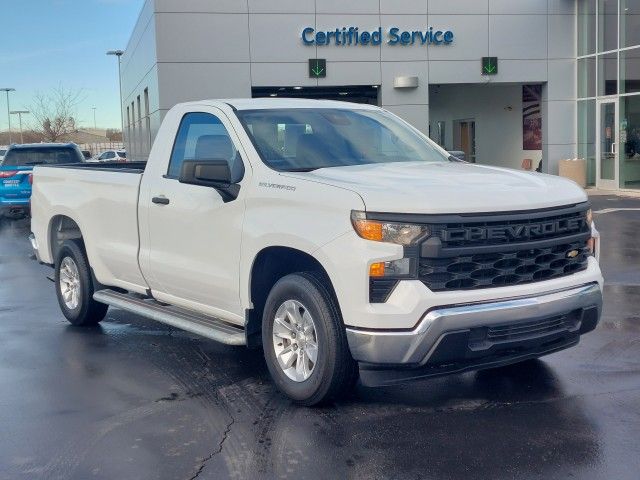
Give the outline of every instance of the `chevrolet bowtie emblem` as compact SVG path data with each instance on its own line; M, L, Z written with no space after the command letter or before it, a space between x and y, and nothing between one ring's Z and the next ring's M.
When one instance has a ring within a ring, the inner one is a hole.
M568 252L567 251L566 257L572 259L578 256L580 251L575 249Z

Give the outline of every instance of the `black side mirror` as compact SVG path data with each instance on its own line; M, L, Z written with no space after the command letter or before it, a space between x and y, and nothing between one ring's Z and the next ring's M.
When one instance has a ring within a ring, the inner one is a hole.
M222 196L224 201L227 202L237 198L240 188L238 184L232 184L230 167L227 160L211 160L207 161L197 160L185 160L182 165L179 180L180 183L211 187L217 190Z

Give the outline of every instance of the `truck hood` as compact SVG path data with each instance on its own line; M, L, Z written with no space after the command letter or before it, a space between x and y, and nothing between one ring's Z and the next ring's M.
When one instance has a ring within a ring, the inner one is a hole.
M361 196L368 211L403 213L471 213L536 209L579 203L588 200L585 191L572 181L556 176L489 166L484 166L453 162L447 163L400 162L394 163L361 165L320 169L299 175L307 179L354 191Z

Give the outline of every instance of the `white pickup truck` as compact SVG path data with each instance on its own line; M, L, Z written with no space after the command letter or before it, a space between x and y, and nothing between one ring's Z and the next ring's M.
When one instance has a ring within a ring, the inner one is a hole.
M229 344L263 348L267 366L279 389L299 404L314 405L347 391L359 376L366 385L383 385L442 374L500 366L538 357L578 344L580 335L595 329L601 313L603 280L597 260L599 244L586 193L572 182L554 176L469 164L454 158L406 122L377 107L338 102L283 99L250 99L191 102L177 105L167 113L146 163L39 166L34 170L31 241L38 260L55 268L55 287L63 314L73 325L92 325L103 319L110 305Z

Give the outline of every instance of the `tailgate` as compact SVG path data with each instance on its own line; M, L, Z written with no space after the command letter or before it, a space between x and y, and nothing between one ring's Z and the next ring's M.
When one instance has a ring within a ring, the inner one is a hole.
M0 167L0 202L5 203L27 203L31 194L31 183L32 167Z

